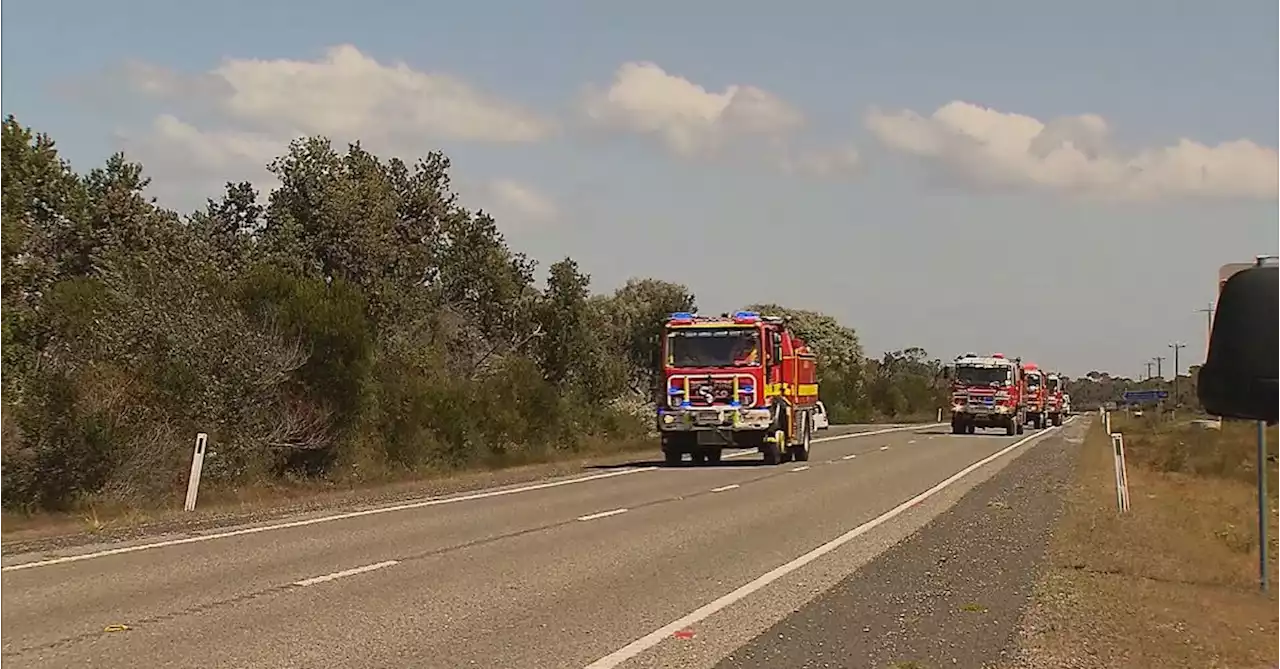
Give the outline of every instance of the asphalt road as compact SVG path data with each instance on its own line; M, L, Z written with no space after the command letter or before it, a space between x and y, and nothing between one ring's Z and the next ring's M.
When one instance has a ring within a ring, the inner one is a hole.
M835 427L816 445L810 463L763 467L754 453L727 460L722 466L668 468L645 462L532 484L350 513L190 536L168 536L131 544L83 547L69 553L7 556L3 563L2 656L9 667L593 667L710 667L904 538L1028 448L1054 447L1059 429L1009 438L994 432L953 437L943 426L843 437L884 426Z

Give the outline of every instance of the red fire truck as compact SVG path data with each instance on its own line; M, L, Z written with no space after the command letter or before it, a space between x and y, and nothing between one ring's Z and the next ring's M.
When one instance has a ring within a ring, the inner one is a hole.
M1048 421L1055 426L1062 426L1066 412L1066 406L1064 388L1061 376L1053 372L1048 372L1045 377L1047 397L1047 409Z
M1026 419L1025 380L1020 359L1007 359L1003 354L995 353L988 357L980 357L973 352L957 357L947 372L952 378L951 426L954 434L974 434L977 428L1004 428L1008 435L1023 434Z
M1044 372L1034 363L1029 362L1024 365L1026 395L1026 421L1036 429L1041 429L1045 427L1048 408L1048 400L1047 385Z
M817 359L808 346L790 330L784 319L741 310L731 316L705 317L685 312L672 313L664 328L662 345L664 396L658 400L657 420L667 464L679 464L687 453L695 464L719 462L725 447L757 448L767 464L808 460L818 398Z

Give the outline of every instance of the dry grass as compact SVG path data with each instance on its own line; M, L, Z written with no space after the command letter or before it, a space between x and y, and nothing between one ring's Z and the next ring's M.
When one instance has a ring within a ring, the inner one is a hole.
M1089 433L1079 467L1079 481L1050 546L1050 562L1023 626L1021 667L1159 667L1164 668L1275 667L1277 660L1277 602L1274 585L1267 596L1259 592L1257 578L1258 551L1255 475L1255 425L1225 423L1222 432L1115 417L1112 428L1125 434L1132 511L1117 514L1110 442L1097 421ZM1276 564L1276 515L1270 514L1270 572L1274 583ZM1269 465L1274 505L1275 464ZM1268 436L1274 446L1275 429Z

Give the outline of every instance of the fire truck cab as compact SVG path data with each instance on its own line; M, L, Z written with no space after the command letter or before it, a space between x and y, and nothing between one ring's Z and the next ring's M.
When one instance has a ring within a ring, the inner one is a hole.
M818 399L817 360L810 348L789 329L784 319L741 310L731 316L705 317L683 312L671 314L664 328L662 347L664 396L658 399L657 418L666 464L680 464L687 453L695 464L719 462L725 447L757 448L767 464L808 460Z
M1045 428L1048 411L1048 399L1046 375L1036 364L1028 362L1024 366L1026 397L1026 422L1036 429Z
M1055 426L1062 426L1067 411L1065 401L1064 385L1061 376L1056 373L1050 372L1045 375L1047 413L1048 422Z
M951 423L953 434L974 434L977 428L1004 428L1008 435L1023 434L1026 417L1024 374L1020 359L1011 360L998 352L986 358L969 353L956 358L949 371L952 381Z

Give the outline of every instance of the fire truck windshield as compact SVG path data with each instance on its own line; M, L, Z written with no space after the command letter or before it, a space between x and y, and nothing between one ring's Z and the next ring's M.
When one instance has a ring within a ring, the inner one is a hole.
M1028 389L1035 389L1039 388L1040 384L1040 377L1031 373L1026 376L1026 384Z
M745 328L686 328L672 331L668 335L668 365L674 367L726 367L759 366L760 362L759 334L757 330Z
M958 383L968 386L986 386L994 384L1001 385L1012 381L1011 369L1002 367L989 367L957 366L955 372L955 378Z
M1060 384L1060 379L1052 378L1047 381L1047 385L1048 389L1052 392L1056 392L1059 388Z

